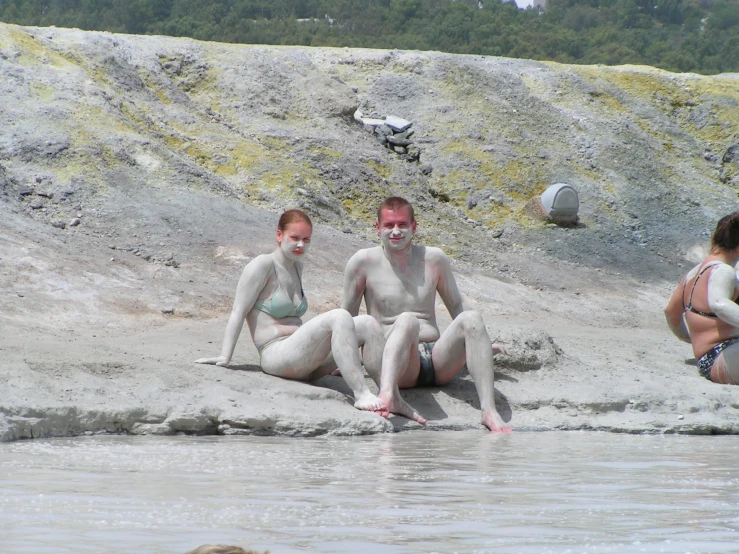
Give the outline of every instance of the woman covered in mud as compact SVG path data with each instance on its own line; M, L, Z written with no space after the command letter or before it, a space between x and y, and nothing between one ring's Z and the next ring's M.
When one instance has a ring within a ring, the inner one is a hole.
M704 261L689 271L674 291L665 311L667 322L671 330L679 339L692 344L700 375L714 382L724 384L739 384L739 305L735 302L739 294L739 284L734 266L739 262L739 212L735 212L720 219L711 240L711 251Z
M299 210L288 210L281 215L276 234L278 246L272 253L258 256L247 264L238 283L233 307L227 324L220 357L197 359L196 363L228 366L245 319L260 356L260 366L265 373L289 379L314 380L328 374L337 367L354 394L356 408L388 415L379 400L367 387L358 351L361 344L365 365L370 372L380 373L384 343L384 336L378 323L370 316L353 317L344 309L335 309L302 323L301 318L309 308L302 286L302 260L309 246L312 232L312 224L308 215Z

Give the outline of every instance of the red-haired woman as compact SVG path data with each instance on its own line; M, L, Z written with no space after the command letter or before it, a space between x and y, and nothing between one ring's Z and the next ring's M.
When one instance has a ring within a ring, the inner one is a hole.
M714 382L724 384L739 384L739 305L735 302L739 294L739 286L735 266L739 260L739 211L720 219L711 240L712 249L706 259L687 273L673 293L665 312L666 319L671 330L679 339L692 344L700 375Z
M359 355L359 344L363 345L364 363L370 373L380 375L384 345L384 336L378 323L370 316L352 317L346 310L336 309L320 315L302 324L301 318L307 310L307 300L301 287L302 259L309 246L312 230L312 224L308 215L299 210L288 210L280 217L276 234L278 246L272 253L258 256L247 264L238 283L234 304L227 325L220 357L197 359L196 363L225 366L229 364L245 320L259 352L261 369L266 373L284 378L302 380L314 380L326 375L338 366L343 377L354 393L355 407L387 415L379 399L367 388Z

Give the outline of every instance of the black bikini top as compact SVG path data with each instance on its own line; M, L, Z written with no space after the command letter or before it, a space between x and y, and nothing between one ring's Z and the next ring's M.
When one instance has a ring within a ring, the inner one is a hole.
M683 299L683 305L684 311L691 311L691 312L705 317L714 318L719 318L716 314L712 312L703 312L695 309L692 304L692 299L695 288L699 278L703 273L719 264L721 262L715 262L708 265L701 270L695 278L693 283L688 301L688 305L685 305L684 301L685 295L685 291L687 280L684 282L682 295Z

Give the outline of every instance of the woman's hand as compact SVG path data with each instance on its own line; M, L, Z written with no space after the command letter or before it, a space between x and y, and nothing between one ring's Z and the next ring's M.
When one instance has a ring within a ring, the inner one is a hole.
M225 356L221 355L221 356L209 358L201 358L195 361L195 363L200 364L204 364L215 365L223 367L227 367L231 360Z

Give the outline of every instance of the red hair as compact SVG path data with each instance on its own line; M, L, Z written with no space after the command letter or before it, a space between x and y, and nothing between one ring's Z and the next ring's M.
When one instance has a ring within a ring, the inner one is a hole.
M301 221L307 223L312 229L312 223L309 217L306 213L301 210L297 209L292 209L284 212L280 217L278 223L278 229L283 232L289 224Z

